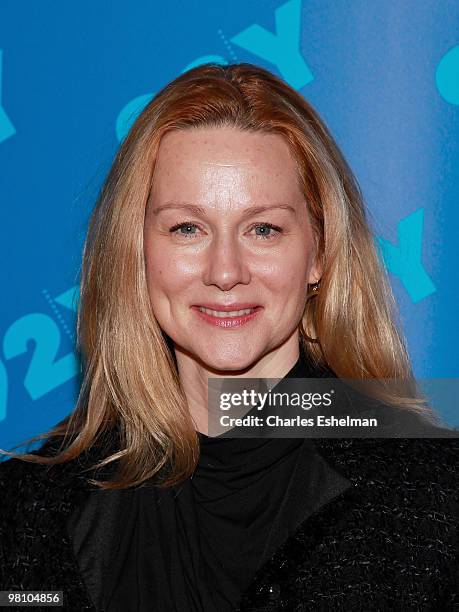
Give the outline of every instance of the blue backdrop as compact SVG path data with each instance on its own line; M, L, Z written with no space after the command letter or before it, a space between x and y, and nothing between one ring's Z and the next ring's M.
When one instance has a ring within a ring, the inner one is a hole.
M459 375L457 309L459 291L457 269L459 165L459 3L454 0L378 0L374 1L298 0L167 2L106 0L67 2L4 0L0 6L0 194L3 212L0 383L0 446L6 448L55 424L73 409L79 383L79 366L74 353L78 273L87 223L99 189L116 150L137 113L162 86L190 67L210 61L249 61L265 67L284 78L313 104L331 129L362 186L377 244L390 276L417 377L421 379L448 379L457 383ZM459 424L454 402L439 406L450 424Z

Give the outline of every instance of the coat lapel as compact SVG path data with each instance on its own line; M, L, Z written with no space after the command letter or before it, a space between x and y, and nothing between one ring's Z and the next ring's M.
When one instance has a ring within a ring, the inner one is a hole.
M289 505L283 504L272 526L266 546L259 565L260 568L302 523L352 486L351 482L330 466L319 453L311 441L305 440L301 450L296 468L285 497Z
M269 537L259 564L259 569L302 523L352 486L351 482L322 457L314 441L310 439L305 439L301 448L296 466L288 487L283 503L272 526ZM299 358L297 362L276 387L276 391L281 392L285 380L295 378L336 378L333 372L327 368L319 369L314 367L301 348Z

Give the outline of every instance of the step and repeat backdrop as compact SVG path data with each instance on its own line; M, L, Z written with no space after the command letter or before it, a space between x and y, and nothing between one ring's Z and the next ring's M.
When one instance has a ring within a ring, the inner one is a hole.
M80 382L80 367L75 351L75 329L80 261L88 220L99 190L114 155L137 113L166 83L193 66L209 62L252 62L275 72L308 99L326 121L359 180L367 205L375 241L389 273L416 376L455 390L437 408L449 425L459 425L455 402L459 373L458 344L459 140L459 4L454 0L392 0L376 1L294 0L169 2L104 0L54 1L1 0L0 5L0 194L2 211L0 357L0 446L6 449L52 426L73 410Z

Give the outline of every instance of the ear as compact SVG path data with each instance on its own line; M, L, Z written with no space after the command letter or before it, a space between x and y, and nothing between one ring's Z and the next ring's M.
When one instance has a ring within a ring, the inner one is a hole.
M309 284L313 284L318 282L321 278L323 273L323 269L322 266L318 260L316 259L309 272L308 281Z

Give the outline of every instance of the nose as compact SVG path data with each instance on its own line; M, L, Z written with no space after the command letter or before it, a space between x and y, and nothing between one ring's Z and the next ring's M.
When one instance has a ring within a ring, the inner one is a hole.
M210 285L214 285L224 291L228 291L238 284L249 284L251 277L247 258L244 254L243 248L238 242L236 237L228 235L220 235L213 240L206 253L206 261L203 281L206 286Z

